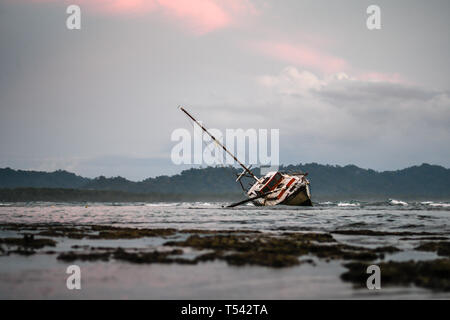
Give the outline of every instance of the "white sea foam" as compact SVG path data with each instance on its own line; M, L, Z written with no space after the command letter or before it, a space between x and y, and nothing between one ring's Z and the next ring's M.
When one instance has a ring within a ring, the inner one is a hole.
M206 202L197 202L194 204L204 206L210 206L214 204L207 202Z
M325 201L327 202L321 202L318 204L323 205L329 205L334 204L330 201Z
M179 204L177 203L146 203L145 206L150 207L169 207L176 206Z
M436 207L446 207L444 208L450 207L450 203L430 203L429 206Z
M433 207L442 207L446 208L450 207L450 203L444 203L440 202L436 203L433 201L424 201L419 203L422 203L420 204L427 205Z
M351 203L343 202L339 202L338 205L340 207L356 207L360 205L359 203Z
M397 205L408 206L408 203L403 201L392 199L390 201L391 206L392 205Z

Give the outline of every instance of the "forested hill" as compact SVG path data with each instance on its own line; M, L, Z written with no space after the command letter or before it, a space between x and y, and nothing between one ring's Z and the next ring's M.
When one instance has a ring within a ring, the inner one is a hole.
M16 170L8 168L0 169L0 188L32 187L37 188L81 188L88 183L89 183L90 179L81 177L69 172L61 170L50 172Z
M322 165L314 163L284 166L279 169L283 171L297 171L308 172L312 190L313 196L338 197L393 197L450 198L450 170L440 166L425 164L400 170L379 172L368 169L363 169L353 165L341 166ZM110 178L100 177L93 179L84 178L65 171L57 171L49 173L44 172L13 170L8 168L0 170L0 188L32 187L37 188L68 188L75 189L121 191L144 194L152 193L163 194L184 194L188 195L213 194L236 194L241 192L239 184L235 182L237 170L232 168L207 168L186 170L177 175L151 178L138 182L134 182L120 177Z

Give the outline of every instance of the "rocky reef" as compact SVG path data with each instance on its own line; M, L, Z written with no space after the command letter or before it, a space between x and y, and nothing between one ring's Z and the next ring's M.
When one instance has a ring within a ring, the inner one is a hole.
M384 286L395 285L407 286L412 284L421 287L442 291L450 291L450 244L443 235L431 233L389 232L366 230L337 230L329 232L261 232L249 230L202 230L152 229L99 225L26 224L2 224L0 230L16 233L15 237L0 238L0 255L5 256L14 254L27 255L40 254L55 255L57 260L62 262L85 261L118 261L136 264L185 264L194 265L210 261L219 260L233 266L249 265L276 268L286 268L306 263L314 265L319 261L340 261L347 271L341 275L341 280L352 282L356 288L365 286L367 275L366 270L368 266L375 263L380 267ZM393 245L375 246L357 246L337 240L336 235L342 236L387 237L396 237L401 242L420 241L412 250L420 252L431 252L442 258L428 261L385 261L387 255L400 252L403 250ZM65 239L88 242L89 244L76 244L71 246L69 250L58 249L58 242ZM134 247L121 247L120 240L141 240L141 245ZM108 240L109 246L95 246L97 240ZM148 245L151 239L160 239L159 245Z

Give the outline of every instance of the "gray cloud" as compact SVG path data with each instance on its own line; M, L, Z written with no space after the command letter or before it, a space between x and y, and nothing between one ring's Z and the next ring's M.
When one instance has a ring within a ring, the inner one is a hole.
M284 109L304 115L303 119L285 117L286 124L291 126L289 145L298 145L293 141L299 141L299 137L305 137L300 144L309 154L313 153L319 158L324 158L324 149L330 151L325 153L332 154L334 159L340 158L344 161L353 162L370 167L385 167L379 163L394 163L398 166L411 164L420 159L424 161L443 163L447 165L450 152L445 146L450 143L450 97L449 93L398 83L387 83L355 80L347 77L322 79L308 72L308 77L304 77L304 73L291 67L284 70L277 75L263 77L263 83L276 95L283 96Z

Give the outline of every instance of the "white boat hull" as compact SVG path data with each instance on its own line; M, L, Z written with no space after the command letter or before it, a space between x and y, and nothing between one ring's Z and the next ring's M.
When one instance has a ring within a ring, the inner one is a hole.
M253 201L254 205L259 206L289 205L290 206L312 206L311 197L309 188L309 184L305 184L297 182L297 187L293 190L286 192L281 189L266 197L257 199Z

